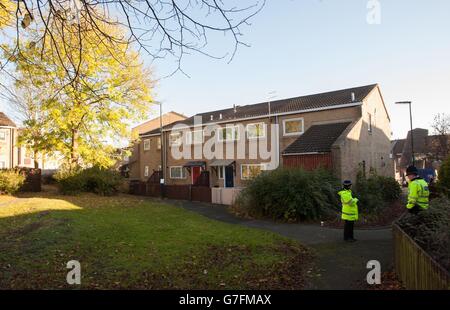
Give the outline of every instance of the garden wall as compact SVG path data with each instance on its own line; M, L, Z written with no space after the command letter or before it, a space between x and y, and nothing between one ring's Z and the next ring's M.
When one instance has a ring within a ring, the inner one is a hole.
M163 189L165 198L179 200L187 200L204 202L211 203L211 188L204 186L180 185L164 185ZM156 197L161 197L161 185L156 183L144 182L136 180L131 180L129 186L129 193L133 195L138 195Z

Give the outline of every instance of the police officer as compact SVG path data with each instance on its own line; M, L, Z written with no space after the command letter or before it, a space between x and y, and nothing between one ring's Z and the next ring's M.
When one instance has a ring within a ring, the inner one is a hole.
M429 199L430 193L428 184L425 180L420 177L418 173L418 169L414 166L409 166L406 171L406 175L408 180L408 188L409 190L407 208L410 213L415 214L419 213L421 211L428 209L429 205Z
M351 188L353 183L349 180L345 180L343 183L343 189L338 193L341 199L342 205L342 215L341 217L344 222L344 240L347 242L353 242L357 240L354 237L354 223L358 218L358 205L357 207L358 199L353 197Z

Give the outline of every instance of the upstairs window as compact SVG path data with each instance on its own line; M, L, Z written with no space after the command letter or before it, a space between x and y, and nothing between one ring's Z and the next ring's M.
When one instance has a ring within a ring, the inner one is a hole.
M161 137L158 137L157 140L157 149L160 150L161 148Z
M6 133L4 131L0 131L0 140L6 140Z
M266 135L266 127L264 123L256 123L254 124L248 124L246 128L247 134L247 138L249 139L253 139L264 138Z
M196 131L188 132L187 137L187 144L201 144L205 141L204 140L203 130L194 130Z
M150 139L145 139L143 143L144 143L143 147L144 151L146 151L150 150Z
M169 138L169 142L171 146L178 146L182 144L182 136L181 132L176 132L178 133L174 133L170 134Z
M372 124L372 115L370 114L368 114L368 129L369 133L372 133L373 129Z
M223 128L217 130L218 136L218 141L226 141L226 142L230 141L234 141L239 140L239 127L237 126L231 126Z
M283 120L283 135L285 136L294 135L298 135L303 134L304 130L304 119L302 118L297 118L295 119L289 119Z

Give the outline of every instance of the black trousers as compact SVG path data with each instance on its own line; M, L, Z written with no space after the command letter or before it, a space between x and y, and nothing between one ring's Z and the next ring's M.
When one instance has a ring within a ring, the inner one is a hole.
M420 206L416 205L413 208L409 209L409 213L416 215L422 211L422 208Z
M344 240L349 240L354 239L354 221L352 221L344 220Z

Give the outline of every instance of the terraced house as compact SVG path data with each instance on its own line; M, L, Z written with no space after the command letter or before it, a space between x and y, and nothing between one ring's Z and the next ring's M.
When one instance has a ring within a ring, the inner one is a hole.
M159 179L161 175L160 169L162 158L164 170L164 183L170 185L200 185L218 188L244 187L248 180L265 170L275 169L279 166L313 169L323 167L330 170L341 179L355 179L358 171L372 169L383 175L393 176L393 166L390 157L390 140L391 136L390 119L379 86L375 84L365 86L243 106L233 106L227 109L201 113L164 127L162 142L159 128L140 135L146 160L140 159L144 177L143 181L153 178Z
M35 160L30 149L24 146L18 146L18 138L21 133L21 129L7 116L2 112L0 112L0 169L8 169L18 167L35 168ZM36 161L39 168L50 170L56 170L59 166L58 158L53 154L47 154L43 156L39 154Z

